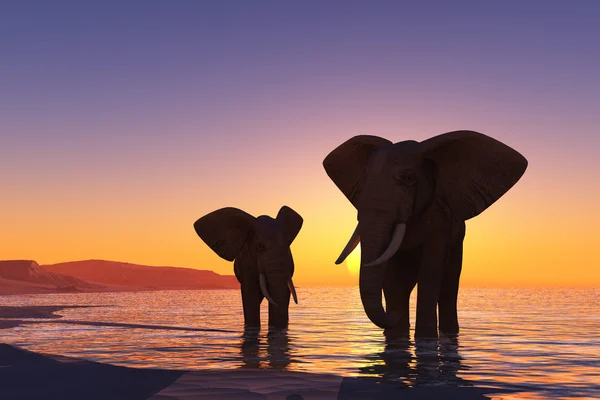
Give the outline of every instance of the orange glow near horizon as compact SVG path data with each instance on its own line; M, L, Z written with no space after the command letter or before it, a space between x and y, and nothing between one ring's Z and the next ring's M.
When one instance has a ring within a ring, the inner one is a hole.
M122 186L105 188L99 180L95 190L78 190L66 186L55 188L41 182L42 191L35 196L28 187L26 196L2 199L3 213L4 225L11 228L0 231L1 259L33 259L42 264L87 259L103 259L158 266L179 266L212 270L221 274L233 275L233 265L215 255L195 234L192 225L197 218L220 207L235 206L257 216L263 214L275 216L284 203L304 216L304 225L292 246L296 267L295 281L298 286L320 286L357 285L360 252L356 248L343 265L333 264L356 226L356 211L322 171L321 158L333 147L329 144L303 157L293 156L272 176L273 182L251 181L252 175L243 180L234 173L225 171L216 179L200 173L195 180L186 163L174 181L155 174L155 182L133 180ZM587 213L600 198L600 191L572 195L583 183L568 180L569 171L548 178L538 158L517 142L515 146L530 158L530 167L520 182L495 204L467 223L461 286L600 286L600 251L596 246L596 227L600 225L600 215ZM259 176L266 166L258 164L250 173ZM553 190L554 180L561 182L564 190ZM222 182L240 182L235 190ZM237 191L246 191L247 195L239 196ZM125 170L122 175L133 174Z

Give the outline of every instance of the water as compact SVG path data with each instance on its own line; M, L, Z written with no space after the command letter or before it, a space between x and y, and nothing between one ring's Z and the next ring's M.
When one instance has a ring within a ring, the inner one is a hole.
M290 304L290 327L286 333L268 336L266 327L260 333L244 335L240 293L236 290L32 295L0 297L1 305L94 305L102 307L67 309L58 312L65 320L88 321L220 329L212 332L103 326L73 325L51 321L41 324L28 324L1 331L2 341L35 351L78 357L122 366L196 370L205 369L270 368L375 378L401 385L434 385L483 386L512 390L516 393L501 398L537 399L554 398L567 399L600 398L600 289L495 289L461 288L459 303L460 336L457 340L443 339L439 341L386 343L381 331L367 319L362 308L357 288L299 288L298 293L300 305ZM261 312L263 324L267 321L266 301ZM413 295L411 315L413 328L415 299Z

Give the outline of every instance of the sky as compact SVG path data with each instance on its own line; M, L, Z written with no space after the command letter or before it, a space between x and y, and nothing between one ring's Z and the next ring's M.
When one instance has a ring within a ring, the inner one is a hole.
M253 215L275 215L284 203L304 216L304 226L291 248L296 262L295 285L350 285L358 283L353 266L333 264L356 225L356 210L328 178L321 164L325 156L342 142L358 134L378 135L392 141L421 140L453 130L468 129L485 133L520 151L529 161L528 170L515 187L482 214L468 221L461 286L600 286L600 209L600 82L600 1L430 1L414 2L392 1L90 1L3 1L0 10L0 259L33 259L42 264L88 259L106 259L149 265L183 266L233 274L233 264L219 258L197 237L192 226L195 219L224 206L238 207Z

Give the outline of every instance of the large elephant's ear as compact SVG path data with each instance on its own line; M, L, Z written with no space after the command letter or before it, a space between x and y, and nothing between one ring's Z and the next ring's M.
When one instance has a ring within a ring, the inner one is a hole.
M254 224L254 217L236 208L228 207L217 210L206 215L197 220L194 224L194 228L199 237L218 255L222 258L228 261L233 261L238 255L242 249Z
M523 175L528 165L528 161L518 152L510 147L486 135L472 131L454 131L431 138L422 142L424 157L431 159L437 164L438 173L437 182L437 192L444 196L451 210L458 218L465 220L475 217L491 205L508 191Z
M372 154L382 146L392 144L389 140L380 137L368 135L360 135L351 138L337 147L327 155L323 162L323 165L327 174L347 198L356 206L356 201L364 183L367 165Z
M283 223L285 235L289 244L293 242L300 230L303 224L303 218L296 212L291 208L284 205L280 209L276 218L279 221Z

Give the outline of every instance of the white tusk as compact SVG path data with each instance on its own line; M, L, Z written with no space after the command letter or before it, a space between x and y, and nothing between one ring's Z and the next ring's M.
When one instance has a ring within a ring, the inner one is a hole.
M290 278L287 283L288 285L288 287L292 295L293 299L296 304L298 304L298 301L296 292L292 279Z
M273 300L268 291L267 284L267 282L265 274L261 273L260 275L259 273L259 282L262 294L268 301L270 303L275 306L278 306L276 302Z
M398 250L403 240L406 228L406 224L401 223L397 224L393 233L392 238L387 248L381 256L374 261L364 265L366 267L374 266L385 262L389 260Z
M353 233L347 244L338 258L335 262L336 266L342 263L352 252L357 246L360 243L359 226L358 224Z

